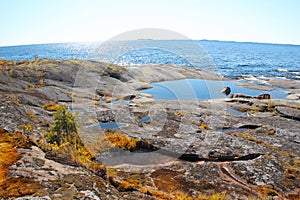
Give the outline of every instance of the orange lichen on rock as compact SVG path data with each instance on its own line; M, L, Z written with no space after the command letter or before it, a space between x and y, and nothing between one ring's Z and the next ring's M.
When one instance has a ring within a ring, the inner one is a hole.
M20 155L17 153L17 149L12 146L14 145L5 142L1 142L0 145L0 161L1 159L0 168L0 186L8 179L9 171L8 167L14 163L19 159L20 159ZM0 187L1 189L1 186Z
M21 133L12 134L8 132L1 128L0 129L0 161L1 159L0 168L0 188L1 190L1 186L9 177L9 171L8 167L12 165L14 163L19 159L22 157L17 153L17 148L14 147L16 146L22 146L26 141L25 137L20 134Z
M38 190L42 188L40 184L39 183L28 178L21 178L17 177L19 178L11 178L4 182L0 187L0 197L21 197L23 196L35 194Z
M35 188L39 188L39 183L29 179L25 178L9 178L9 167L10 166L21 158L21 156L18 152L18 148L25 148L29 147L29 143L27 142L26 137L19 133L10 133L4 129L0 128L0 161L1 159L0 168L0 197L17 197L32 194L35 192Z
M5 60L1 58L0 59L0 70L5 69L6 70L15 65L17 64L13 61Z
M20 133L10 133L4 129L0 128L0 161L1 159L0 166L0 197L17 197L34 194L37 190L41 188L39 183L28 178L9 178L9 166L18 161L22 157L18 152L18 148L26 148L30 146L30 145L27 141L25 136Z

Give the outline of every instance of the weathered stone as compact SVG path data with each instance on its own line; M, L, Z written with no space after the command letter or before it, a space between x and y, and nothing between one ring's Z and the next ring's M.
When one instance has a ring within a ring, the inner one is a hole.
M291 119L300 120L300 111L299 109L286 107L280 106L276 106L275 109L283 116Z
M175 194L169 191L179 191L195 199L201 194L211 194L225 191L229 199L246 199L250 197L259 197L258 193L270 195L280 195L285 198L295 195L300 183L299 176L299 112L299 100L273 100L267 95L255 97L241 94L231 95L234 99L199 101L154 100L151 95L140 94L141 86L149 87L151 82L190 78L207 78L219 81L222 77L193 68L169 66L145 66L130 68L91 61L71 60L67 61L41 60L36 65L20 62L11 75L5 70L0 70L0 126L12 132L19 131L34 145L30 149L16 147L22 158L10 167L10 175L15 177L22 176L28 180L41 182L42 189L32 195L33 190L21 188L22 192L31 194L27 198L61 198L86 199L90 198L109 199L158 199L165 195L165 199L175 199ZM42 108L43 104L56 102L62 101L75 111L79 110L79 118L82 123L80 136L85 145L92 150L96 158L102 158L118 170L109 173L111 182L101 179L107 175L95 170L93 174L87 169L75 165L71 159L58 153L51 153L45 146L44 133L49 131L53 117ZM105 152L105 130L92 128L92 124L112 121L126 123L126 126L113 130L111 134L115 133L125 135L129 141L137 141L131 152L115 147ZM145 123L139 121L146 116L151 119ZM78 69L83 77L75 77ZM44 87L36 85L43 79ZM108 99L110 104L98 100ZM230 111L229 107L240 112ZM125 101L119 100L127 96ZM132 99L134 103L127 104Z
M100 122L106 122L115 121L115 117L116 118L112 110L104 110L102 111L97 111L97 120Z
M225 94L225 95L229 95L231 92L231 91L230 87L225 87L219 91Z
M269 94L261 94L256 97L254 98L261 99L271 99L271 95Z
M253 98L251 96L243 94L231 94L230 98L244 98L248 99Z
M289 94L286 98L286 99L293 100L299 100L300 98L300 94Z

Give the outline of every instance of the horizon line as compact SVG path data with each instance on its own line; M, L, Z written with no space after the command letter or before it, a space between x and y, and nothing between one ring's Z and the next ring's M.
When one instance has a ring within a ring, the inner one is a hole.
M300 42L299 44L285 43L267 42L262 42L244 41L225 40L213 39L181 39L183 38L177 39L154 39L148 38L150 39L146 39L140 38L142 39L128 40L118 40L120 41L115 40L116 42L123 41L137 41L141 40L142 41L146 40L159 41L177 41L175 40L181 41L185 40L198 41L204 41L219 42L223 42L242 43L249 43L260 44L279 45L283 45L300 46ZM85 44L92 43L102 43L111 40L108 40L104 41L81 41L57 42L36 43L22 44L1 45L0 44L0 48L5 47L14 47L23 46L42 45L61 44L83 43L87 43Z

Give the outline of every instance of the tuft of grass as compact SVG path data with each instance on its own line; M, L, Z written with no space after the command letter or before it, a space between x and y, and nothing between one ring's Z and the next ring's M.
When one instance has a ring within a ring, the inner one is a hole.
M138 190L141 190L139 191L145 194L148 194L155 197L160 200L169 200L173 199L171 195L167 193L154 189L146 187L142 187Z
M36 89L35 85L31 84L27 87L29 88L24 89L26 90L31 91Z
M39 81L38 87L41 88L45 86L44 81L45 80L41 79Z
M139 140L138 138L131 138L123 134L119 133L107 132L105 135L106 137L109 141L113 147L117 147L122 149L124 150L131 151L135 149L136 147L136 145Z
M36 120L36 116L30 111L28 111L27 114L33 122L34 121Z
M110 71L118 73L123 74L125 73L125 69L117 65L113 64L109 64L107 67L107 70L105 70L109 72Z
M102 104L98 101L95 101L94 99L93 104L97 106L101 105Z
M189 194L181 192L176 192L174 196L174 199L177 200L194 200L194 197L193 199L190 195L189 197Z
M226 193L227 192L221 192L223 193L218 193L210 195L203 194L199 194L197 198L197 200L224 200L228 199Z
M24 133L28 133L32 132L34 127L33 126L31 123L26 123L28 124L21 125L18 127L20 131L22 131Z
M182 111L177 111L176 114L181 117L185 116L185 113L181 110Z
M142 78L137 79L140 81L138 82L142 82L147 83L148 81Z
M17 105L21 104L21 102L19 98L15 96L14 96L9 97L8 95L7 99L11 102Z
M207 124L201 123L199 127L201 130L209 130L210 128Z
M44 110L51 111L57 111L60 107L60 105L55 103L47 103L49 104L44 104L43 107Z
M261 185L258 189L258 192L264 196L278 196L278 194L275 190L271 189L264 185L262 187Z
M111 179L110 178L111 183L116 187L118 191L122 192L131 191L137 190L136 187L137 189L137 185L135 184L130 183L126 181L118 181Z

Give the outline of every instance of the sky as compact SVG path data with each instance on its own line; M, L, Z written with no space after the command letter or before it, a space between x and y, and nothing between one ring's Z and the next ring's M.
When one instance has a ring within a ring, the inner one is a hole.
M278 43L287 44L300 44L300 0L0 0L0 46L48 43L71 42L80 42L103 41L124 32L142 28L157 28L170 30L182 34L191 39L203 39L248 42Z

